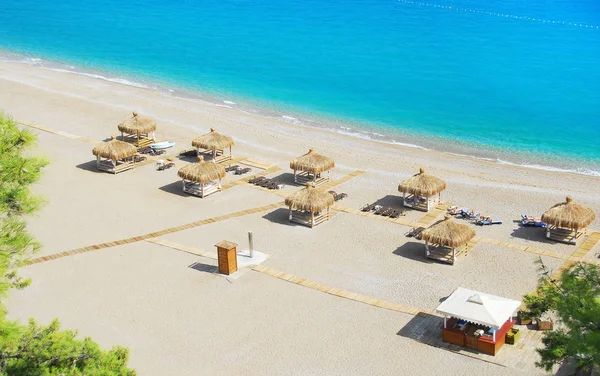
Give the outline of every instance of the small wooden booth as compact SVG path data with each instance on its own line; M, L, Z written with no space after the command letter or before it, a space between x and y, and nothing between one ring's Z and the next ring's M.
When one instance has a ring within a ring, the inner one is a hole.
M220 134L221 133L216 132L215 128L211 128L209 133L201 136L192 141L192 146L197 147L197 156L203 156L207 154L211 154L212 158L215 163L221 163L232 159L232 146L234 145L234 141L232 137ZM229 148L229 155L225 155L225 149Z
M227 241L222 241L214 245L217 247L218 261L218 265L219 273L229 275L233 273L238 270L237 263L237 249L236 251L237 244Z
M456 345L473 349L486 354L495 356L504 344L506 335L516 322L512 318L514 313L522 302L459 287L445 300L435 310L444 316L444 323L442 329L442 338L444 342L451 343Z
M289 196L285 199L285 203L289 208L289 220L296 223L307 226L311 228L325 221L329 220L329 209L334 203L334 198L330 193L320 189L314 188L311 183L307 183L305 188Z
M199 157L199 161L195 163L184 166L178 171L178 175L182 178L182 186L184 192L198 196L202 198L219 191L221 191L221 180L226 174L224 167L214 163L205 161L202 157Z
M466 246L469 241L474 238L476 234L474 229L467 225L457 223L452 220L450 215L446 215L444 219L437 222L428 228L422 231L421 235L421 239L425 241L426 257L435 260L448 263L454 265L456 258L456 248L462 246Z
M290 162L290 167L294 172L294 182L300 184L305 184L311 182L315 187L330 180L330 170L335 167L335 163L333 159L316 153L312 147L307 153L295 159ZM322 176L324 172L328 172L326 176Z
M425 174L425 170L420 167L420 172L398 185L398 191L403 194L404 206L423 211L429 211L431 206L440 203L441 197L441 192L446 189L446 185L445 181L433 176Z
M99 144L93 148L92 152L97 158L97 166L98 170L104 171L115 174L131 169L135 167L135 158L137 151L136 147L128 143L118 140L113 135L110 141Z
M581 230L585 229L595 218L594 212L590 209L574 203L571 197L567 196L565 202L558 203L551 208L542 215L541 221L547 223L546 230L546 238L570 244L576 244L577 240L583 233Z
M121 137L123 141L128 142L139 148L147 147L155 142L155 137L156 125L155 121L149 118L140 116L137 112L133 112L133 116L125 121L118 125L118 129L121 133Z

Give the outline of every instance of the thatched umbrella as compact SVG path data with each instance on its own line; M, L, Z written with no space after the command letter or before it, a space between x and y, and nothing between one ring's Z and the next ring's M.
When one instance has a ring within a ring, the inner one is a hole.
M199 156L199 162L183 166L178 172L179 177L181 177L183 181L183 188L184 192L195 194L203 197L207 194L209 194L221 189L221 179L227 174L223 166L214 163L203 161L205 160ZM208 192L205 192L205 184L219 180L218 181L218 186ZM186 180L191 182L200 184L201 189L199 190L191 185L186 185Z
M132 118L128 119L120 124L118 125L118 129L121 133L124 140L124 133L131 135L135 135L139 145L140 136L145 134L148 138L148 135L156 130L156 122L149 118L140 116L134 110Z
M118 140L113 135L110 141L99 144L94 147L92 151L93 155L97 157L97 166L99 170L101 170L115 173L128 169L126 165L131 165L131 169L135 161L134 157L137 152L137 148L131 144ZM117 161L124 161L123 166L117 169ZM132 161L126 161L129 157ZM100 160L104 157L104 161Z
M541 220L546 223L557 227L571 229L576 231L585 228L595 219L595 215L592 209L584 207L573 202L571 197L567 195L566 200L567 201L556 204L542 215Z
M325 218L328 219L329 209L334 203L334 198L329 192L319 189L314 188L311 183L307 183L306 188L295 193L289 196L285 199L285 203L290 209L290 221L295 221L302 224L307 224L311 227L315 226L315 213L319 213L327 210L327 214L318 216L317 220ZM294 211L309 212L311 215L310 222L303 218L294 216Z
M232 147L235 143L232 137L225 135L216 132L215 128L211 128L209 133L201 136L197 138L192 141L192 145L198 149L204 149L213 151L213 159L216 159L217 154L217 150L222 151L228 147L230 152L229 159L231 159L232 155Z
M430 254L429 243L440 246L450 248L452 249L452 263L454 262L455 256L455 249L461 245L465 245L476 236L475 231L467 225L457 223L452 220L450 215L446 215L444 219L437 222L428 228L422 231L420 238L426 242L426 253L428 257Z
M434 195L438 194L438 199L440 199L440 193L446 189L446 184L443 180L431 175L426 174L424 169L420 167L420 172L398 185L398 191L403 193L403 197L405 201L405 205L408 207L406 197L407 194L415 196L418 200L419 197L427 198L427 205L426 209L428 212L430 203L429 198Z
M294 179L297 183L297 171L313 174L313 182L316 182L316 176L335 167L335 163L333 159L329 157L321 155L315 152L311 147L307 153L295 159L290 162L290 168L294 170Z

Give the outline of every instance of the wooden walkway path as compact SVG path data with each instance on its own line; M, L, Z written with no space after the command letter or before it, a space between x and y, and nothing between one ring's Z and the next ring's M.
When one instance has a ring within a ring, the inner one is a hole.
M209 224L247 215L253 214L277 208L284 206L282 202L277 203L248 209L241 211L197 221L166 229L142 235L114 241L84 247L32 259L25 262L24 266L35 264L79 254L113 247L128 244L159 237Z
M349 291L336 288L323 284L303 278L299 277L280 271L262 265L258 265L252 268L255 271L292 283L328 294L366 304L376 307L412 315L416 315L420 312L426 312L426 311L413 307L399 304L359 294Z

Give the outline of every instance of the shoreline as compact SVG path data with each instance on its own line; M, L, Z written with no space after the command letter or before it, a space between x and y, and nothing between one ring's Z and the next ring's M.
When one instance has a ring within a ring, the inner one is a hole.
M414 149L418 149L494 163L544 171L575 174L596 177L600 176L600 163L598 166L592 161L575 158L560 166L543 154L525 153L521 151L483 145L472 145L451 138L429 135L424 138L403 129L394 129L388 126L356 121L349 119L336 119L325 114L318 114L312 117L306 113L297 113L283 109L262 107L260 102L252 103L252 99L244 98L230 98L214 96L210 91L205 91L171 88L162 84L155 84L131 77L120 77L116 72L86 70L64 63L33 57L0 49L0 63L14 63L48 71L73 75L162 94L174 98L237 111L244 114L260 116L270 120L309 129L316 129L357 139Z

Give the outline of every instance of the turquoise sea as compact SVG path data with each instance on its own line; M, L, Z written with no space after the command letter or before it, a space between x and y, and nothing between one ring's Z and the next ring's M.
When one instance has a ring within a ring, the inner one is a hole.
M519 164L538 165L600 175L600 1L594 0L437 0L430 2L395 0L91 0L0 0L0 47L3 59L15 59L41 66L72 70L188 95L196 95L247 110L360 136Z

